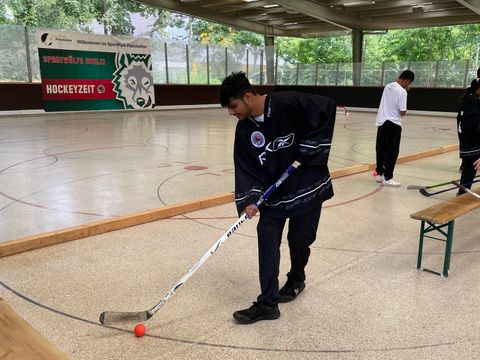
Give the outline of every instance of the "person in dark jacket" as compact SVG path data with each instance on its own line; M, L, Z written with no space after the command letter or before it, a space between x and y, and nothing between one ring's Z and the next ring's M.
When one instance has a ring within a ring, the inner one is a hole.
M221 106L228 108L229 114L238 118L235 134L234 154L235 176L235 200L238 213L245 213L249 219L261 212L257 228L258 239L259 273L261 293L251 307L244 310L236 311L233 315L238 323L249 324L261 320L277 319L280 315L278 303L293 301L305 287L305 268L309 260L310 246L315 240L323 202L333 196L333 190L327 165L333 133L336 111L336 104L333 100L322 96L295 92L280 92L267 95L258 95L243 72L238 72L226 77L221 85L219 94ZM279 290L280 245L283 231L287 219L289 219L288 238L291 265L285 285ZM295 161L302 163L295 172L289 176L259 209L254 205L261 195Z
M479 167L480 153L480 79L478 78L473 80L462 99L459 111L457 115L457 120L458 128L457 128L460 146L460 157L462 160L462 170L460 182L468 188L470 188ZM458 195L465 193L462 189L459 189Z

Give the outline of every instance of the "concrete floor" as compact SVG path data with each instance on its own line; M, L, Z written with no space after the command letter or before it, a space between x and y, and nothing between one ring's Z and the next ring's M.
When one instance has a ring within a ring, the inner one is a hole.
M231 192L233 188L233 163L232 159L233 139L236 118L228 116L224 108L121 113L50 114L31 117L0 117L0 242L137 212L199 198ZM357 164L373 162L375 157L375 113L352 112L346 117L338 114L330 162L331 170ZM454 117L410 116L405 117L401 155L457 143ZM27 219L18 222L11 219Z
M105 310L130 311L146 310L159 301L165 294L236 219L233 203L135 227L0 259L0 295L25 319L72 359L425 359L477 359L480 353L480 291L477 285L479 274L478 210L457 220L449 279L415 270L420 222L408 218L411 213L455 195L451 192L428 198L405 188L410 184L427 185L458 178L458 154L454 152L396 166L396 178L404 183L402 188L385 188L377 185L370 174L359 174L334 180L335 197L325 204L307 272L307 288L294 302L280 305L282 316L277 321L266 321L247 326L236 325L231 315L234 311L249 306L259 293L255 229L257 219L246 222L230 240L146 323L147 336L136 339L132 333L133 325L105 328L98 325L98 315ZM128 160L131 151L114 158L115 152L80 152L75 155L67 149L58 149L55 153L71 153L60 161L77 179L96 177L84 164L95 164L98 158L111 169L105 170L106 178L124 177L118 169L123 167L130 181L119 181L112 193L119 202L129 205L136 187L156 189L163 183L155 203L172 203L183 197L177 187L207 178L176 165L175 161L211 167L231 165L230 134L219 137L199 136L220 153L199 147L191 153L171 143L158 159L153 154L156 150L139 147L149 155ZM337 122L332 168L373 160L374 129L372 123L374 114L354 114ZM409 153L455 142L454 119L412 117L407 118L401 153ZM16 168L1 160L5 171L1 172L3 191L22 192L7 175L23 178L28 171L35 172L33 163ZM232 175L212 177L202 186L196 184L191 194L200 197L212 191L230 191ZM435 270L442 269L444 245L428 239L425 244L424 265ZM100 199L77 204L86 211L110 197L97 193L97 181L86 180L85 188ZM18 227L28 226L32 219L23 215L13 218L8 208L27 206L17 201L0 212ZM84 118L80 122L88 128L105 126L105 134L113 131L104 121ZM282 243L281 283L289 267L288 248ZM171 166L148 173L147 162L153 167L161 158ZM208 117L216 124L226 124L233 131L232 121L215 120L213 115ZM37 217L46 209L36 207L30 216ZM66 186L75 190L73 197L81 198L81 188ZM20 152L33 158L41 150ZM12 163L20 163L23 156L16 154ZM178 132L175 137L164 132L164 138L182 138ZM206 120L198 120L201 125L197 130L206 128ZM60 184L73 183L73 175L69 182L58 178ZM39 189L56 187L45 182ZM127 165L120 165L120 157L126 157ZM224 114L208 109L219 118ZM133 210L119 206L115 211ZM105 212L114 213L105 203ZM177 127L173 117L167 122ZM177 114L195 116L188 111ZM155 135L145 130L144 137ZM162 120L154 120L156 128ZM83 164L75 171L75 164Z

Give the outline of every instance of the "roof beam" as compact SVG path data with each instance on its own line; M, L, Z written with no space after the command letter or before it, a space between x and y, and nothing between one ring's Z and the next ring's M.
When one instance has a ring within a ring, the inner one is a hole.
M277 4L286 9L297 11L301 13L307 14L318 19L336 26L340 28L350 30L354 28L359 28L360 22L354 17L348 14L344 14L337 10L329 7L322 6L312 2L302 1L278 0L268 0L272 4Z
M286 34L283 30L270 26L253 22L226 14L200 7L194 3L186 3L175 0L137 0L138 2L169 10L175 12L184 14L188 16L193 16L201 18L241 29L246 30L265 35L269 35L286 36Z
M457 0L457 2L466 7L477 14L480 15L480 0Z
M220 9L221 12L234 12L242 10L254 9L257 8L262 9L262 6L270 4L266 1L260 1L246 3L242 3L241 5L226 5L224 9Z
M212 7L228 5L234 4L243 3L243 0L201 0L203 1L198 1L198 5L199 5L202 7Z
M415 20L431 20L435 21L442 18L451 18L468 15L471 15L471 11L464 8L459 9L440 11L435 11L420 13L412 13L398 14L381 17L383 21L395 21L400 20L404 21Z
M366 11L362 11L359 15L363 17L376 17L389 15L410 14L414 12L414 11L412 6L405 6L400 8L394 7L396 8L373 9ZM443 3L427 5L422 5L416 6L420 9L419 13L426 13L434 11L445 10L456 10L461 9L465 10L466 9L456 2L450 3Z
M370 4L354 6L344 9L349 13L361 14L363 11L367 11L379 9L392 9L400 7L409 6L411 7L416 6L421 6L427 3L432 3L432 1L426 0L407 0L385 1L377 0L374 4ZM435 0L435 4L456 2L456 0ZM332 1L338 1L334 0Z

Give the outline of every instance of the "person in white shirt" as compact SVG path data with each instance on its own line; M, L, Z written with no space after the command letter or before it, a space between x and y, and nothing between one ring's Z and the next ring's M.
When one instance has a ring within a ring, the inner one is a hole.
M399 152L402 126L402 117L406 114L407 108L407 91L414 80L415 74L409 70L404 70L396 81L388 84L384 88L376 120L377 131L376 146L376 182L386 186L400 187L401 183L393 179L393 172Z

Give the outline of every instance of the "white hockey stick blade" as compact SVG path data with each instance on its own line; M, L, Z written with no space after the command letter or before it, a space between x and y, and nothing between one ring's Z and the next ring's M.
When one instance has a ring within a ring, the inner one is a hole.
M104 311L100 316L100 323L104 325L108 325L124 323L133 323L140 322L148 320L151 316L149 316L148 311L132 312L124 312Z

